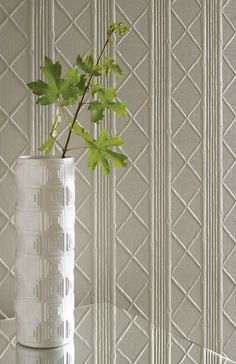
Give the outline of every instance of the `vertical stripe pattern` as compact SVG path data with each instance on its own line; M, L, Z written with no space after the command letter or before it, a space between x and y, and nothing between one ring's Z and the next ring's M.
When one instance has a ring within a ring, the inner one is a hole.
M151 272L152 276L151 281L152 288L151 293L151 310L152 320L157 326L152 333L153 337L151 351L152 363L171 363L170 348L170 338L169 334L170 330L171 308L170 296L171 278L170 229L170 203L171 185L170 152L171 101L170 72L170 8L170 1L162 0L158 1L153 1L150 10L152 14L152 20L150 32L151 38L151 67L150 78L151 94L150 105L152 126L151 135L151 153L152 165L150 178L152 186L151 189L151 199L150 203L152 219L151 236ZM166 328L165 332L157 327ZM164 347L168 349L163 350Z
M30 4L31 24L30 22L31 30L30 49L31 63L30 61L31 69L31 80L43 79L40 69L44 61L45 55L53 59L54 35L54 1L40 0L32 0ZM38 154L38 149L43 143L48 136L49 126L53 118L54 108L53 106L49 107L40 107L35 104L35 97L31 95L30 124L32 124L32 134L30 149L32 154Z
M203 266L205 270L204 289L205 294L204 299L204 309L205 323L203 326L205 330L205 346L216 352L221 352L222 348L222 283L221 273L222 269L222 188L222 98L221 47L221 19L222 7L221 0L212 0L205 3L204 52L204 60L203 69L204 85L203 96L205 99L205 109L203 122L204 128L204 172L205 178L203 182L205 187L204 192L204 196L203 211L205 211L205 236L203 240L203 246L205 254Z
M97 246L96 250L97 254L97 280L98 284L97 289L97 302L111 302L112 298L112 285L111 283L113 267L111 265L112 260L114 237L113 239L114 229L111 229L112 221L116 221L114 215L113 217L114 209L109 208L114 204L114 189L112 185L114 182L114 175L113 178L104 177L100 169L97 172L97 208L96 212L97 230L96 236L97 240ZM97 317L99 324L99 328L100 332L98 334L99 345L101 349L99 353L98 363L108 364L110 356L112 339L112 325L109 325L112 313L109 306L103 303ZM111 17L113 2L108 2L105 0L96 0L97 18L97 29L94 29L97 42L97 56L99 55L104 45L107 38L107 26ZM102 128L110 129L111 121L108 111L102 124L97 130L97 136ZM105 85L105 87L110 87L107 79L103 76L101 76L101 83ZM108 55L108 47L104 53Z

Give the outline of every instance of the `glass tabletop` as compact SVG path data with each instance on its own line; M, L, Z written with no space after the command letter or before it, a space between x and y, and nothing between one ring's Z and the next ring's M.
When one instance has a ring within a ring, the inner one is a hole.
M0 320L0 364L133 364L186 364L190 363L201 364L225 364L236 363L217 354L205 349L198 345L177 335L172 334L155 326L147 320L138 315L132 314L111 304L101 304L77 307L75 310L75 331L74 340L68 344L57 348L49 349L34 349L25 347L17 343L15 335L16 327L14 319Z

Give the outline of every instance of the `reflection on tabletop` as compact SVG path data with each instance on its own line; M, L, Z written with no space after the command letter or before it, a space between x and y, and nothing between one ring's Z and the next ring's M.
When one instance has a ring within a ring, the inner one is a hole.
M23 346L17 343L15 352L16 352L15 358L17 364L50 364L55 364L75 364L74 355L74 341L56 348L44 349L35 349Z
M236 363L208 350L207 350L175 333L171 333L154 325L150 321L133 311L129 312L107 303L105 304L100 304L77 307L75 310L75 330L74 341L58 348L46 349L38 349L28 348L16 343L16 339L15 335L16 331L15 319L0 320L0 364L133 364L189 364L193 363L198 364L231 364Z

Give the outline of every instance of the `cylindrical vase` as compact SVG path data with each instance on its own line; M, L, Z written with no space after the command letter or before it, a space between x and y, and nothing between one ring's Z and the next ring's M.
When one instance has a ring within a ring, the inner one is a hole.
M74 162L73 158L47 157L32 157L24 156L18 158L16 166L16 182L18 194L15 219L17 234L16 261L15 267L16 279L16 287L15 308L17 328L17 339L19 343L30 347L47 348L60 346L72 340L74 331L74 241L75 205Z

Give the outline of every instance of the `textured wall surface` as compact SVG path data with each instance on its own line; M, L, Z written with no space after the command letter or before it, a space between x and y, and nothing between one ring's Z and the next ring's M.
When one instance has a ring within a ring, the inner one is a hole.
M14 170L16 159L19 155L28 153L29 138L31 127L29 120L29 99L26 84L29 78L30 61L29 57L30 51L30 17L28 4L24 1L1 1L0 6L0 110L0 214L0 295L1 299L0 310L0 316L4 317L13 314L14 291L14 274L15 240L14 216L16 197Z
M65 67L72 64L78 51L83 54L91 49L98 54L104 42L108 20L125 21L132 27L132 32L117 42L116 51L111 50L123 69L125 77L117 81L120 97L126 100L129 113L125 119L114 120L113 116L107 115L105 124L112 132L119 131L126 142L124 149L131 160L128 168L104 178L99 171L92 175L86 168L86 153L77 154L76 251L76 304L83 304L96 301L109 301L136 312L203 345L236 359L236 279L235 258L236 230L235 226L236 196L235 186L236 174L236 109L235 105L236 75L236 5L234 0L110 0L54 0L49 2L44 0L0 0L0 255L0 308L2 317L13 315L14 275L14 245L15 235L13 219L15 202L14 169L16 157L29 151L34 152L45 138L54 110L40 110L28 95L24 82L39 77L39 67L45 54L60 60ZM166 345L171 340L167 334L161 338L153 332L153 347L145 347L142 358L150 357L155 362L171 362L171 348L164 358L159 358L158 345ZM111 335L133 335L128 321L121 324ZM181 343L173 342L171 346L179 350L181 359ZM62 128L60 136L62 141L66 133ZM191 345L187 357L191 360Z
M223 73L223 161L223 238L223 277L223 342L226 353L235 355L236 325L235 305L236 299L236 276L235 261L236 253L235 249L236 237L235 222L236 214L236 192L235 188L236 174L236 146L235 142L236 132L236 106L235 102L236 96L236 65L235 61L236 41L236 3L233 1L223 1L223 15L222 19L223 29L223 57L222 61Z

